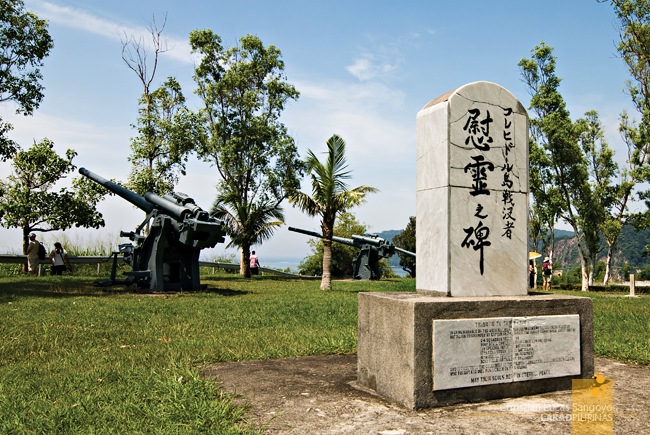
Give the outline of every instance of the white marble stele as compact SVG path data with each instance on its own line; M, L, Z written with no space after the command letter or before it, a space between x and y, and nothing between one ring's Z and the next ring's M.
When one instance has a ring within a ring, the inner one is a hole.
M496 84L488 82L476 82L465 85L430 102L418 113L416 129L417 140L416 247L418 267L416 282L417 289L444 293L450 296L527 295L528 157L528 116L523 106L510 92Z
M434 390L450 389L492 384L525 381L574 375L579 375L581 371L580 356L580 320L578 314L546 316L486 318L443 320L433 320L433 329Z

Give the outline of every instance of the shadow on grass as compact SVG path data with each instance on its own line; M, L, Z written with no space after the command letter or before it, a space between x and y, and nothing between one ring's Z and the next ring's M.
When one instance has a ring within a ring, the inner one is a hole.
M228 289L208 288L209 289L200 291L200 293L209 293L227 297L240 296L246 295L250 293L249 291L241 290Z
M260 275L246 278L238 274L224 274L222 275L207 275L202 277L202 281L215 281L219 282L224 281L235 281L239 282L244 281L255 281L259 280L266 281L302 281L300 280L311 281L315 279L321 280L320 277L303 276L299 277L276 275Z
M97 279L93 277L36 277L18 276L12 277L0 278L0 302L7 302L22 297L44 297L55 298L78 297L107 297L128 294L153 295L176 294L195 294L208 293L228 297L247 295L250 291L227 288L210 287L197 291L153 291L139 288L135 285L129 286L118 284L111 286L98 285ZM214 280L214 284L220 283L223 279L219 278Z
M92 278L66 277L22 277L4 278L0 279L0 297L4 300L25 296L36 297L53 297L57 298L66 297L93 296L106 296L107 294L102 288L94 286Z

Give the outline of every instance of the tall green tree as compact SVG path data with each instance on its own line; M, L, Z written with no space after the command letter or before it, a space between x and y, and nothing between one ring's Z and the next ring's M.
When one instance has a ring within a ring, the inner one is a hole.
M128 159L132 165L128 183L130 188L141 195L147 192L162 194L172 192L181 175L185 175L188 156L199 137L199 117L187 109L181 88L175 78L169 77L162 86L141 99L140 115L138 119L138 136L132 139L131 148L132 152Z
M650 2L646 0L610 0L619 24L619 41L617 49L627 67L631 77L627 84L627 91L639 117L638 122L630 118L627 112L623 112L619 129L624 139L628 152L627 165L622 173L622 181L617 187L615 205L611 208L605 235L608 245L608 260L622 228L630 219L628 208L629 203L638 193L638 198L645 202L645 211L633 215L632 219L639 228L650 228L650 192L647 188L647 183L650 179L650 93L650 20ZM610 274L608 269L604 280L608 279Z
M289 198L290 202L310 216L320 216L323 241L323 260L321 290L331 290L332 244L332 240L337 216L353 207L364 203L366 194L377 192L376 188L364 185L349 189L345 181L351 177L345 155L346 142L336 134L327 139L327 159L322 163L310 149L306 162L311 179L312 189L312 196L300 191L294 191Z
M288 101L298 99L299 93L286 79L280 50L273 45L265 46L258 37L249 35L240 38L238 46L224 48L220 37L209 30L196 30L190 33L190 44L193 51L202 57L195 71L196 92L203 101L201 115L205 129L196 151L200 158L214 165L218 171L217 198L213 208L221 216L227 216L227 232L232 242L241 248L240 274L249 276L250 247L271 236L283 219L281 203L289 193L299 187L304 168L293 140L279 118Z
M26 11L22 0L0 0L0 102L13 101L17 106L16 112L26 115L31 115L40 104L43 98L42 75L40 69L43 65L43 60L48 56L53 44L52 38L49 34L47 22L37 17L34 13ZM17 144L7 137L7 133L12 129L12 125L0 119L0 160L5 161L17 151Z
M534 138L538 135L533 124L531 130L535 133L530 137L529 148L529 186L532 196L529 212L529 238L533 245L532 250L546 253L552 259L554 250L555 228L561 208L560 196L557 187L553 183L553 174L549 157L542 146L537 143Z
M586 250L589 258L589 286L593 285L596 266L597 256L602 250L602 236L607 228L610 216L609 212L612 208L616 198L615 196L618 190L614 183L620 172L618 166L614 160L614 153L605 140L603 128L596 111L588 111L583 118L576 121L576 127L578 131L580 144L588 165L590 190L589 191L589 200L593 205L586 208L581 214L581 226L584 234ZM609 271L610 264L606 264Z
M131 154L128 159L132 164L128 185L134 191L142 195L147 192L162 194L169 193L177 183L180 175L185 175L187 158L197 139L197 116L187 109L180 85L175 78L169 77L158 89L152 89L158 67L160 54L167 52L167 45L162 35L166 21L159 27L154 18L148 28L151 39L147 43L144 38L124 35L122 39L122 58L126 66L135 73L142 87L142 92L139 102L139 115L135 126L139 134L131 140Z
M519 63L520 70L532 96L530 106L536 117L531 119L531 130L533 139L539 149L533 148L532 155L539 151L538 161L532 163L541 165L540 170L549 186L547 190L557 196L551 199L549 216L558 211L560 217L572 227L576 235L581 260L582 276L582 290L588 290L589 274L589 256L585 243L584 225L585 220L581 220L581 216L585 216L597 205L590 190L587 163L578 141L579 133L571 118L559 89L560 80L555 73L556 59L553 53L553 48L543 42L532 50L530 59L523 58ZM540 204L549 197L537 197L534 202Z
M416 217L410 216L409 222L404 230L393 238L393 242L396 247L415 253L416 251ZM403 270L409 273L412 278L416 278L416 258L410 256L399 252L396 252L400 259L400 266L402 266Z
M98 228L104 225L103 217L96 209L96 204L103 198L104 194L96 183L89 182L82 177L73 180L72 188L57 188L57 183L77 168L72 162L77 153L72 150L67 150L64 156L59 156L53 148L54 142L44 139L27 150L18 150L12 162L12 171L5 181L0 180L0 190L4 191L0 198L0 210L5 214L1 225L7 228L18 228L22 229L23 253L25 253L29 242L28 237L31 232L47 232L67 229L73 227Z

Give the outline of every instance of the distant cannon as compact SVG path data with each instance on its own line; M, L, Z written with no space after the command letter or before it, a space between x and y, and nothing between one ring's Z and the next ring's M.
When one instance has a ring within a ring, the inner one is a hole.
M136 284L140 288L146 288L159 291L200 290L199 254L201 249L214 247L218 243L224 242L225 231L222 222L214 218L195 204L194 200L183 194L177 193L161 196L151 192L141 196L84 168L80 168L79 172L147 213L145 220L133 232L120 232L120 237L127 237L136 244L121 244L115 256L111 278L105 285L122 284ZM115 279L116 259L120 252L126 262L132 266L132 271L124 273L128 279L120 281ZM149 222L148 234L142 235L142 231Z
M350 239L333 236L331 241L358 248L359 252L353 261L352 265L354 278L364 280L377 280L381 278L382 274L379 264L380 259L389 257L398 252L415 257L415 253L399 248L392 243L375 235L352 235ZM324 237L320 233L293 227L288 227L289 231L295 232L323 239Z

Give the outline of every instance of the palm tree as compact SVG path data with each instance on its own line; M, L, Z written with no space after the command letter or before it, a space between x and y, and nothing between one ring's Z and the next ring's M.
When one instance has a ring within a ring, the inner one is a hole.
M237 246L241 248L240 267L240 274L250 278L250 247L261 243L271 237L275 229L283 224L284 218L283 211L276 201L269 200L251 201L242 202L236 193L229 191L225 191L218 196L211 211L211 215L224 221L226 234L231 238L227 247Z
M347 168L347 164L345 156L345 141L337 135L333 135L327 142L327 159L326 163L321 163L313 152L309 149L306 164L312 180L312 196L299 191L290 194L289 201L310 216L321 215L321 227L323 238L323 264L321 290L331 290L332 241L333 231L337 215L357 205L364 203L366 193L373 193L379 190L369 186L360 186L349 190L344 180L350 178L350 172Z

